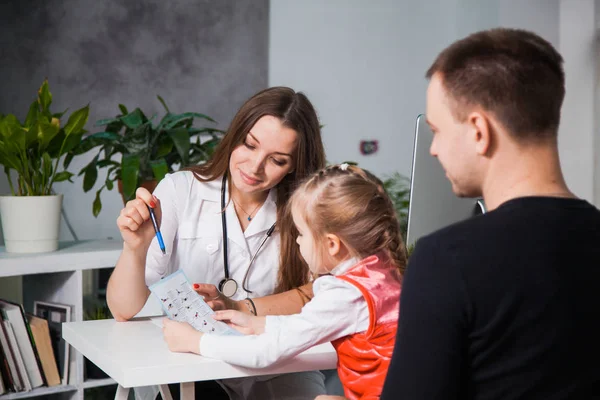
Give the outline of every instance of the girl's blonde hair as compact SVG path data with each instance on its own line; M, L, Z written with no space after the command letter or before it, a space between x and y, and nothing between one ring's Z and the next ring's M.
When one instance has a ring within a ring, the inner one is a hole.
M312 236L317 241L329 233L337 235L354 257L364 258L382 251L388 256L390 261L403 273L406 267L407 258L394 205L385 190L381 181L368 171L347 164L326 167L305 180L293 194L288 205L288 214L293 210L305 221Z

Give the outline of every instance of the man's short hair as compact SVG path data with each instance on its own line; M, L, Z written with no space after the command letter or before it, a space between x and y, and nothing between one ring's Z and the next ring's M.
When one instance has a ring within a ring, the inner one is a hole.
M541 140L556 137L560 120L560 111L565 94L563 62L562 57L550 43L532 32L515 29L497 28L472 34L454 43L441 52L426 73L427 79L439 73L446 91L451 101L452 112L457 120L464 121L473 107L480 107L492 114L509 132L515 138L525 140Z

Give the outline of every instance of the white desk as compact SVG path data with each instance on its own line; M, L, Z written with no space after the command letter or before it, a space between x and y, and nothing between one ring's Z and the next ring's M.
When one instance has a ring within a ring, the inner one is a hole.
M147 318L136 318L127 322L117 322L113 319L65 323L62 332L64 339L86 357L99 367L119 384L115 399L126 398L129 388L138 386L163 385L174 383L181 383L181 398L186 400L194 398L194 382L199 381L316 370L336 369L337 356L331 344L325 344L314 347L290 360L265 369L251 369L234 366L221 361L190 354L170 352L164 340L161 328Z

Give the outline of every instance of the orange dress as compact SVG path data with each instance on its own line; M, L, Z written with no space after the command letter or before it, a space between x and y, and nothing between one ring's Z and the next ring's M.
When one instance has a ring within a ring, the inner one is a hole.
M399 310L399 299L401 288L401 279L397 268L389 265L386 256L379 254L364 259L344 273L335 277L344 280L357 287L363 295L368 305L369 315L369 330L343 337L332 342L338 354L338 374L344 387L346 397L351 400L358 399L378 399L382 391L387 372L393 351L396 335Z

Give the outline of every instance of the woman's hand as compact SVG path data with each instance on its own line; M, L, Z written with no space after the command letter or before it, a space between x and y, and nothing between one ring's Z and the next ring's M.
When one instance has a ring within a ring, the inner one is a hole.
M210 284L194 283L192 288L201 296L202 296L209 306L215 311L220 310L240 310L240 302L231 299L225 296L219 291L215 285Z
M188 323L173 321L167 318L163 318L163 331L164 339L167 343L169 350L173 352L190 352L200 354L200 338L202 337L203 333L195 329L190 325Z
M221 311L216 311L212 317L216 320L225 322L231 327L246 335L255 335L263 333L266 319L263 317L259 317L232 310L223 310Z
M160 203L157 197L152 195L146 188L138 188L136 191L136 198L127 202L126 206L121 211L116 221L124 242L124 247L136 251L146 251L155 235L154 229L150 217L148 206L154 209L158 225L160 226L161 216L161 210Z

